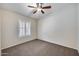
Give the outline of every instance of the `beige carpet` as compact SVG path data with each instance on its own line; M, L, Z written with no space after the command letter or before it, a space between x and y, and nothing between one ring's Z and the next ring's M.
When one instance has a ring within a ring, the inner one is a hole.
M23 44L18 45L7 49L2 50L2 55L5 56L77 56L78 54L77 50L76 50L69 48L64 47L59 45L54 44L40 40L32 40L34 41L27 42Z

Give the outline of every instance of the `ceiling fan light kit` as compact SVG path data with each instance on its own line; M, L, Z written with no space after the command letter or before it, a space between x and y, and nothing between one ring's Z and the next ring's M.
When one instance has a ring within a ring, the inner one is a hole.
M30 5L27 7L34 8L36 10L32 12L34 13L32 14L34 14L38 11L41 11L42 14L46 13L44 11L44 9L50 9L51 7L52 6L47 6L43 7L43 4L45 3L36 3L37 6L36 7L34 6L30 6Z

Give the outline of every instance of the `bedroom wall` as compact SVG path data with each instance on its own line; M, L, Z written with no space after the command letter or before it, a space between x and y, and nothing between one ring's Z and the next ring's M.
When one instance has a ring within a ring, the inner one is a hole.
M78 6L77 12L78 18L77 16L78 20L78 23L77 21L78 26L78 30L76 31L78 31L77 34L78 34L77 39L78 37L77 44L77 48L79 52L79 4L77 4Z
M0 11L0 56L1 54L1 23L2 17L2 13Z
M17 13L6 10L2 10L4 9L0 10L3 14L2 27L2 35L1 48L3 49L16 45L26 42L31 40L36 39L36 20L33 19L22 15ZM31 21L32 27L31 28L32 32L31 36L28 36L23 38L19 38L18 35L18 27L17 29L18 21L21 20Z
M77 9L75 4L69 4L71 5L67 6L61 11L55 13L55 12L52 14L51 14L48 16L44 18L39 20L38 25L38 38L43 40L51 42L57 44L68 47L73 48L77 49L75 48L77 48L76 42L77 44L77 37L76 39L77 35L77 31L76 33L77 29L77 17L76 13Z

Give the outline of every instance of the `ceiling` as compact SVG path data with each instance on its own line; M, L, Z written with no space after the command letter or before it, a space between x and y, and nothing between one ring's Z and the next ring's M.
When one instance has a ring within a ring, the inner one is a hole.
M47 15L52 14L59 12L70 5L71 5L73 4L64 3L66 4L60 3L47 3L43 4L43 6L47 6L51 5L52 8L51 9L47 9L43 10L45 11L45 14L42 14L40 11L34 14L32 13L34 9L32 8L27 7L28 5L32 5L36 6L36 4L34 3L1 3L0 6L0 8L8 10L19 13L26 16L36 19L40 19L47 16Z

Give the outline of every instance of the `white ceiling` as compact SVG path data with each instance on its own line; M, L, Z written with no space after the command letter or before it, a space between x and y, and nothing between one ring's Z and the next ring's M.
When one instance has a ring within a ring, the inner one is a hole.
M23 15L37 19L40 19L47 16L47 15L52 14L59 12L65 8L73 4L69 4L65 3L66 4L60 3L46 3L42 6L46 6L51 5L53 7L51 9L47 9L43 10L45 11L45 14L42 14L40 11L35 14L32 13L34 9L32 8L27 7L28 5L32 5L36 6L35 3L3 3L5 4L0 4L0 8L5 9L19 13Z

